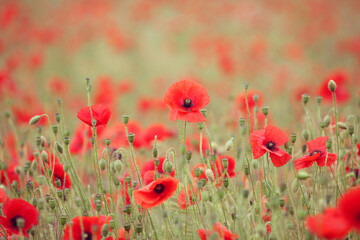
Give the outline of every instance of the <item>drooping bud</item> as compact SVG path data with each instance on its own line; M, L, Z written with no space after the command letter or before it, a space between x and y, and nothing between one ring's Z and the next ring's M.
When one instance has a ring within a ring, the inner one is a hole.
M328 83L328 89L333 93L334 93L337 87L336 82L334 80L330 80Z
M206 169L205 172L205 174L207 178L208 179L212 182L214 182L215 179L213 171L210 169Z
M41 120L41 116L40 115L36 115L30 119L29 124L29 125L33 125L37 123Z
M168 175L169 173L170 175L173 170L173 166L171 162L167 160L165 160L163 166L163 167L166 173L167 171Z
M330 125L331 121L331 117L328 115L327 115L324 117L325 127L328 127Z
M234 138L232 137L231 139L226 142L225 147L227 151L230 151L232 149Z
M342 129L346 130L347 128L346 124L342 122L338 122L337 125L340 129Z

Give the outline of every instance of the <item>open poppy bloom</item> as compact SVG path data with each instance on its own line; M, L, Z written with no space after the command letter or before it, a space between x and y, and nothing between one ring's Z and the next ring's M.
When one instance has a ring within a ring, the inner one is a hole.
M199 84L190 80L186 79L176 83L169 87L165 94L164 99L165 102L170 109L169 116L170 121L179 120L191 122L204 122L206 121L205 117L201 114L200 110L206 106L210 102L210 98L205 88Z
M229 240L234 240L239 238L241 237L236 234L234 234L219 222L218 222L214 224L213 229L214 232L218 233L220 239ZM199 236L201 240L207 240L212 234L213 233L209 230L208 230L201 229L197 230Z
M327 208L324 213L312 216L307 217L306 221L306 225L310 232L314 234L320 238L333 239L342 239L346 237L351 228L347 220L337 208Z
M154 181L155 177L155 160L153 159L144 164L141 170L141 176L145 184L146 185ZM161 157L157 159L159 159L159 163L157 171L159 173L162 175L166 174L168 174L164 172L163 165L165 158L163 157ZM175 175L175 171L173 170L170 175L171 176L173 177Z
M250 141L254 158L257 159L264 155L268 151L272 162L275 167L280 167L284 165L291 159L291 155L280 149L279 146L281 146L288 142L288 137L278 128L274 126L268 126L264 129L255 131L251 134Z
M79 110L77 114L77 117L82 121L92 127L92 122L91 124L92 119L96 119L96 126L103 125L107 125L108 122L111 114L110 110L106 107L100 104L96 105L92 105L91 108L91 113L90 111L90 107L85 107Z
M73 223L71 231L70 231L70 224L67 225L64 231L64 233L63 240L82 240L84 239L89 240L91 239L98 240L102 239L101 232L102 226L110 219L109 217L101 216L94 216L90 217L86 216L79 216L77 217L76 217L71 220Z
M5 217L0 216L0 224L8 231L14 234L20 234L20 230L18 224L22 222L23 225L22 230L22 234L26 237L28 237L27 230L34 226L38 225L38 216L39 214L35 207L29 203L21 199L13 199L5 202L3 206L3 213Z
M145 209L154 207L160 205L172 196L175 192L179 184L179 180L172 177L164 177L157 179L145 186L139 189L135 189L133 194L134 200L140 206Z
M351 190L344 194L343 197L339 200L338 207L344 217L350 225L356 229L359 234L360 232L360 217L359 219L360 213L360 207L359 203L360 195L360 187Z
M337 155L333 153L327 153L326 150L326 142L328 138L329 137L319 137L313 140L312 140L307 143L309 155L303 157L295 160L293 161L295 169L298 170L312 166L316 161L318 165L320 167L327 166L331 166L335 161L337 157Z

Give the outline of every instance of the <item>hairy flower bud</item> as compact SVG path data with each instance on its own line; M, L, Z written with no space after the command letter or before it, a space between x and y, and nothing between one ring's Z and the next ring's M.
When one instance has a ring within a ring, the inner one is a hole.
M330 80L328 83L328 89L333 93L334 93L337 87L336 82L334 80Z
M34 125L40 121L41 120L41 116L40 115L36 115L30 119L29 124L30 125Z
M208 179L212 182L214 182L215 179L213 171L210 169L206 169L205 172L205 174L207 178Z

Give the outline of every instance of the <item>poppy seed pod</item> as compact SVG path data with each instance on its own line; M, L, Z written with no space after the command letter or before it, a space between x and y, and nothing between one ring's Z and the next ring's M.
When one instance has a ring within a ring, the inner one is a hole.
M135 134L133 133L129 133L127 136L128 141L131 145L134 141L135 139Z
M198 168L194 168L194 174L197 178L200 177L201 172L199 171L202 171Z
M328 83L328 88L333 94L336 90L337 86L335 81L334 80L330 80Z
M223 184L225 188L228 188L229 184L229 179L225 177L224 179L223 177Z
M61 199L63 199L63 190L59 190L61 189L57 190L56 195L57 193L57 196Z
M200 131L203 130L203 123L201 122L198 123L198 128Z
M322 100L322 97L321 96L317 96L316 98L316 102L319 104L321 104Z
M245 118L240 118L239 121L240 126L243 127L245 126L246 120Z
M249 83L248 82L244 82L244 88L246 91L249 87Z
M140 222L139 224L136 224L135 227L135 231L137 234L141 234L143 230L143 226Z
M131 224L127 223L125 223L124 226L125 231L128 232L129 232L131 228Z
M33 125L37 123L41 120L41 116L40 115L36 115L29 120L29 125Z
M291 142L294 144L296 141L296 137L297 137L295 133L291 134Z
M111 142L111 140L110 139L106 139L105 142L106 145L109 146Z
M212 182L214 182L215 179L213 171L210 169L206 169L205 172L205 174L207 178L208 179Z
M353 125L349 125L347 128L348 133L349 135L353 135L354 134L354 130L355 130Z
M205 186L207 182L206 178L202 178L201 181L203 188Z
M308 102L310 97L308 94L307 94L302 94L302 101L305 106Z
M67 137L65 137L64 139L64 143L67 147L69 145L70 141L71 140Z
M65 215L62 215L59 217L60 223L62 226L65 226L67 221L66 222L67 218Z
M190 151L186 151L185 155L186 159L186 160L190 161L192 156L192 152Z
M266 117L268 115L269 111L269 107L267 106L263 106L262 108L262 112Z
M56 112L55 117L56 122L60 123L61 117L59 113L57 113Z
M125 114L122 115L122 120L125 125L128 124L130 116Z
M226 157L222 158L222 164L224 169L227 169L229 165L229 163L228 158L224 158Z
M51 200L50 198L48 203L50 207L52 210L55 209L56 204L55 206L55 201L52 197Z
M126 176L126 183L129 184L130 184L131 180L131 177L130 176Z
M156 158L154 160L154 165L156 170L158 170L158 167L160 163L160 159Z

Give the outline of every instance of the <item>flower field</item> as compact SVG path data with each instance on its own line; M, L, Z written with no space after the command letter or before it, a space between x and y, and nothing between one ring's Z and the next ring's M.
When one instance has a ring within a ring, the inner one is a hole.
M111 0L45 1L0 0L0 239L66 240L191 239L209 240L262 239L360 239L360 14L360 2L356 0L337 1L333 0L214 1L144 0L120 1Z

